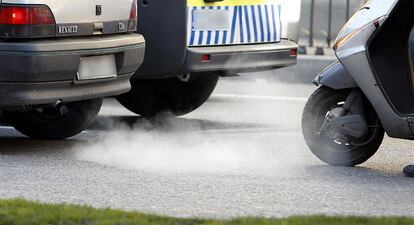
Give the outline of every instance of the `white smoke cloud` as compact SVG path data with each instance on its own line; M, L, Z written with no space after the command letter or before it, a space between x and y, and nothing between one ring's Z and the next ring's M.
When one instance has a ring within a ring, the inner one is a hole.
M206 132L205 122L200 121L190 122L170 117L163 117L151 122L143 120L141 120L131 127L125 124L119 124L113 121L106 121L110 126L113 131L105 132L101 132L99 140L91 141L87 144L78 145L74 150L76 157L81 160L89 161L124 169L133 169L145 171L153 171L177 173L194 172L210 173L211 172L227 172L246 169L259 162L263 162L264 156L259 154L262 144L238 138L224 137L213 129L211 133Z
M81 143L74 148L74 154L78 159L124 169L178 173L225 173L250 174L267 170L274 167L282 168L292 155L291 151L304 143L292 143L290 138L294 134L294 140L302 139L300 135L300 120L303 107L307 94L302 85L288 85L281 83L270 83L263 81L240 80L236 82L231 79L221 80L216 92L205 106L185 117L176 118L170 115L163 115L151 121L146 120L129 113L114 101L105 105L103 112L98 120L101 131L91 131L92 137L87 144ZM274 141L268 138L275 134Z

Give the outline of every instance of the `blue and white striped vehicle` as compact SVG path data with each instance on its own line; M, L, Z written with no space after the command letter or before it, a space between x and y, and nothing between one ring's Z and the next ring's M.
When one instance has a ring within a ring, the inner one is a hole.
M189 7L189 11L191 15L188 19L188 26L187 30L188 34L188 46L230 45L235 44L250 44L259 43L280 42L282 31L281 15L281 5L274 1L270 4L264 4L225 6L199 6Z
M153 116L161 112L168 111L176 115L184 115L194 110L204 103L213 91L219 78L223 76L233 76L240 72L269 70L296 64L297 52L298 25L300 14L301 0L142 0L139 3L138 32L144 35L146 40L146 53L143 65L137 72L131 81L132 91L119 97L119 101L130 110L142 116Z

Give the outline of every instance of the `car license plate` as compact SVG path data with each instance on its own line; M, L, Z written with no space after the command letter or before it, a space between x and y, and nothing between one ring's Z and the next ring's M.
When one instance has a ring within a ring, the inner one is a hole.
M193 11L193 30L229 30L230 28L231 16L229 10L218 10L202 9L198 9Z
M106 78L113 78L117 76L117 71L115 59L115 55L105 55L102 56L81 57L80 62L79 69L77 75L79 80L101 79Z

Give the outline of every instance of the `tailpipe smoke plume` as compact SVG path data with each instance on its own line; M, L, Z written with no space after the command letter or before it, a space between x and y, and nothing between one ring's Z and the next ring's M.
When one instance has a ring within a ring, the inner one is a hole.
M242 170L254 166L264 166L263 162L265 158L262 154L261 144L249 141L248 139L224 134L215 130L215 126L214 122L202 121L187 119L179 119L166 116L162 116L150 122L143 119L131 126L124 124L119 124L113 121L105 121L106 125L113 131L102 133L99 140L91 141L87 144L77 146L74 151L78 159L102 164L118 168L127 169L134 169L144 171L153 171L179 173L192 172L228 172Z

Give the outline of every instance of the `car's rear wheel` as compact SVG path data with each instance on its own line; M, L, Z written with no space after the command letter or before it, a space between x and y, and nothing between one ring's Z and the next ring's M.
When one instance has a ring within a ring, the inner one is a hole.
M162 79L135 79L131 80L132 89L130 92L117 97L118 101L125 107L131 111L143 117L153 117L160 113L169 112L177 116L185 115L197 109L205 102L206 102L216 87L219 77L218 75L210 72L205 72L203 73L196 73L180 76Z
M60 103L55 105L45 106L36 106L26 111L3 111L6 118L13 127L23 134L32 138L41 139L63 139L71 137L81 132L89 127L93 123L99 112L103 101L100 97L99 99L88 100L68 103Z

